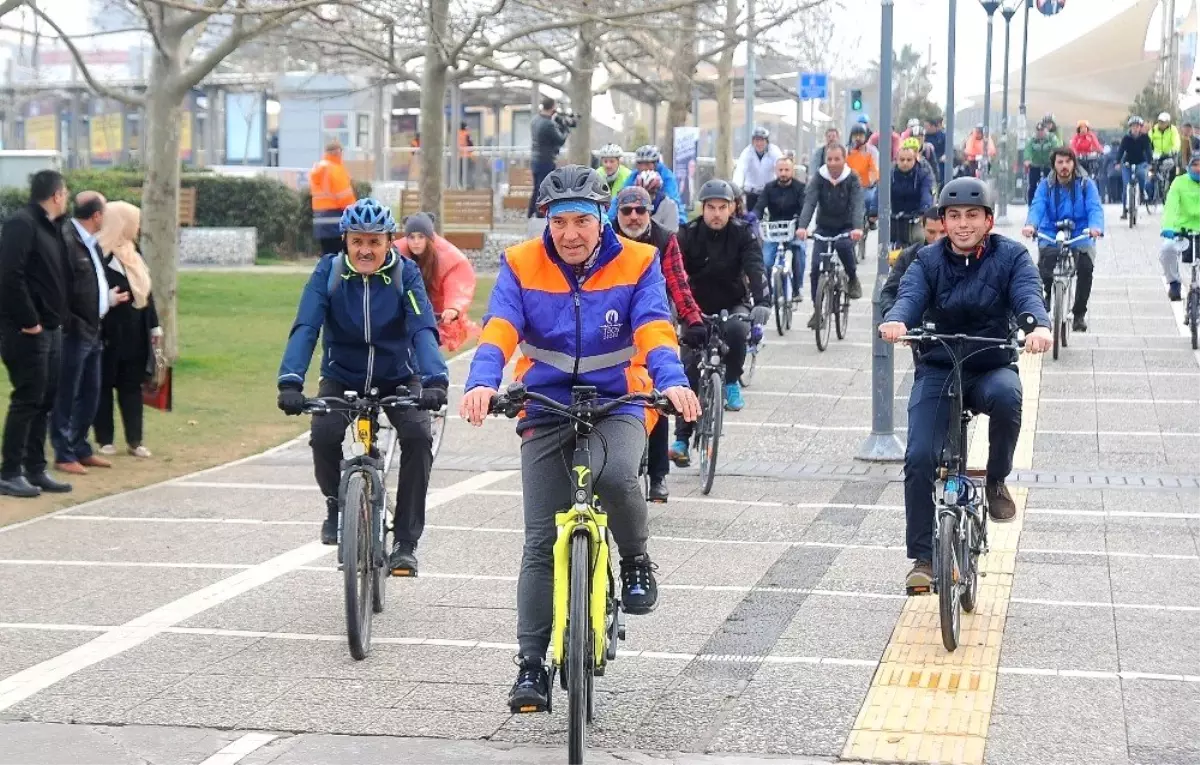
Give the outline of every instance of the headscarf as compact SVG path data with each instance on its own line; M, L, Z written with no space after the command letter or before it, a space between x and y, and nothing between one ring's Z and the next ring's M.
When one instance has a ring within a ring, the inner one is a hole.
M120 263L129 282L135 308L142 309L146 307L151 289L151 278L146 264L134 245L140 228L140 209L132 204L121 201L113 201L106 205L102 226L96 237L103 253L109 253Z

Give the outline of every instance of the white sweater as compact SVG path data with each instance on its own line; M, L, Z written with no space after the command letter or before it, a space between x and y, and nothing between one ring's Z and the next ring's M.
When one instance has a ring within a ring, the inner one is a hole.
M733 183L742 187L743 191L747 193L756 193L761 192L765 185L775 178L775 164L782 156L782 151L774 144L768 144L767 149L761 157L757 154L752 144L746 147L741 154L736 164L733 177Z

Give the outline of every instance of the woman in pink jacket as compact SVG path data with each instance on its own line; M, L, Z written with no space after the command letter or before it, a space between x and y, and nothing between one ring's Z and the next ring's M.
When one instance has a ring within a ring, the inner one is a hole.
M476 279L471 264L459 249L435 232L432 217L426 213L418 213L406 218L404 225L405 237L395 242L402 255L414 261L421 271L429 298L438 317L442 345L448 352L456 350L479 332L478 326L468 318L468 313L475 293Z
M1088 121L1080 120L1077 126L1077 133L1071 138L1070 147L1079 158L1091 154L1098 154L1103 151L1103 147L1095 133L1091 131Z

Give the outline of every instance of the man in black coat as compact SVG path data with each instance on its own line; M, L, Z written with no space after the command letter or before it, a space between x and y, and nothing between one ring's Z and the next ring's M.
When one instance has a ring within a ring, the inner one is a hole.
M87 434L95 418L100 397L103 348L100 323L111 307L129 300L129 293L110 288L105 273L102 256L96 237L102 225L106 200L97 192L85 191L76 196L73 216L62 228L73 276L73 289L68 299L69 314L63 328L62 360L58 391L51 418L50 437L55 453L55 466L58 471L83 476L89 467L108 468L112 463L94 452L87 440Z
M47 475L44 449L48 420L57 392L62 342L62 327L69 317L69 298L73 289L73 276L60 225L67 208L68 192L62 174L47 169L32 175L30 203L5 222L0 233L0 357L8 370L12 391L4 429L0 465L0 495L35 498L43 491L70 492L70 486Z
M554 98L544 97L541 103L541 110L530 123L531 147L531 169L533 177L533 188L527 210L527 218L533 218L536 212L535 205L541 183L555 168L555 161L570 132L570 122L557 114L557 106Z

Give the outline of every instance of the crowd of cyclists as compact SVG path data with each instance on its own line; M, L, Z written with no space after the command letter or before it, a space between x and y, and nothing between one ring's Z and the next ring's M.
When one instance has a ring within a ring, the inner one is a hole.
M596 480L620 554L621 603L629 614L654 610L659 592L648 547L647 501L667 502L669 465L687 467L693 424L700 415L697 370L711 330L704 317L725 313L732 319L716 325L725 349L724 409L735 412L745 407L741 382L749 342L760 336L773 304L768 275L781 248L789 250L795 285L802 284L808 238L834 241L852 300L863 296L853 249L875 223L881 167L877 138L864 117L850 128L848 146L831 127L808 172L757 128L737 164L733 181L710 179L696 193L697 216L689 220L675 179L656 146L639 147L629 168L622 148L611 144L598 150L598 168L570 165L548 171L535 192L534 212L548 221L543 234L505 250L459 408L462 420L479 427L490 412L508 365L520 350L514 377L536 392L566 404L575 385L592 385L603 399L661 390L678 414L673 425L636 405L621 408L595 425L602 469ZM464 321L475 284L463 257L435 233L431 216L419 213L398 224L389 208L370 198L344 209L337 248L320 259L303 294L278 377L279 407L289 415L305 412L304 379L319 336L324 336L319 395L413 390L422 405L394 417L402 451L391 568L415 576L432 461L429 411L445 406L449 377L441 350L448 324ZM1025 245L995 233L991 187L968 172L947 181L940 175L948 143L939 121L911 120L892 142L893 268L881 294L881 337L893 343L929 319L943 330L1007 340L1017 314L1034 317L1024 348L1037 354L1051 347L1048 306L1057 248L1042 248L1036 266ZM549 692L545 655L550 633L554 514L571 503L558 476L574 443L574 427L528 406L518 422L526 529L518 590L518 673L510 698L512 708L545 707ZM1104 234L1102 195L1087 168L1102 145L1083 120L1068 145L1059 140L1052 115L1046 115L1028 146L1029 210L1023 234L1051 240L1065 220L1090 242ZM943 400L948 360L935 349L917 354L904 470L908 553L915 563L904 582L910 593L931 583L932 493L937 446L948 427ZM1164 113L1150 130L1133 117L1115 160L1144 186L1148 165L1182 153L1182 173L1170 184L1163 216L1162 263L1172 301L1180 298L1178 251L1168 240L1181 231L1200 231L1200 152L1189 131L1180 133ZM1020 429L1022 389L1012 353L996 349L973 353L962 382L968 405L991 416L986 492L992 520L1011 521L1017 509L1005 485ZM343 421L317 416L310 436L316 473L327 506L321 541L336 545L339 519L338 454ZM1074 330L1084 332L1096 250L1091 243L1078 246ZM794 240L763 242L758 222L794 221ZM965 163L980 161L994 150L980 129L962 146ZM649 492L641 490L638 475L642 453L648 458ZM819 266L813 257L809 292L815 304Z

